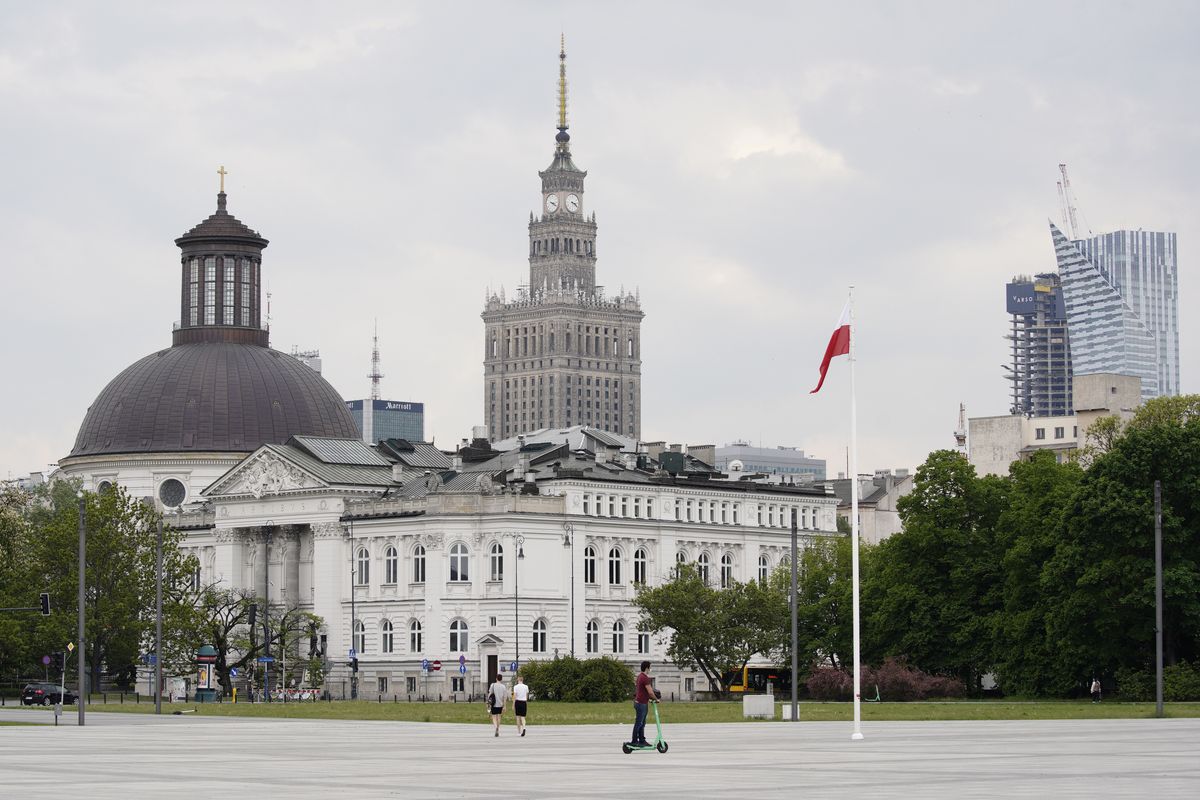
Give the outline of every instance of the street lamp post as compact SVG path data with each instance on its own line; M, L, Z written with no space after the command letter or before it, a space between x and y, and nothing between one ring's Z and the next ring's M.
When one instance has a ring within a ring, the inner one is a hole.
M524 559L523 546L526 537L519 534L514 537L514 542L516 551L514 562L514 634L515 662L519 664L519 642L520 638L519 617L519 561Z
M574 534L573 525L569 522L563 522L564 538L563 545L571 551L570 559L570 652L573 659L575 655L575 573Z
M162 676L163 602L162 588L163 570L163 519L160 512L157 522L156 553L156 617L155 640L155 714L161 714Z
M357 699L358 691L358 685L357 672L355 668L358 654L356 646L356 618L355 595L356 576L355 571L355 555L353 543L353 523L352 519L346 529L349 538L350 566L351 624L351 643L350 650L355 654L351 658L351 700Z
M86 541L85 504L84 493L80 490L77 494L78 502L78 609L77 630L78 652L77 659L79 690L77 700L78 726L85 726L85 708L87 693L85 666L86 662L85 631L85 563Z

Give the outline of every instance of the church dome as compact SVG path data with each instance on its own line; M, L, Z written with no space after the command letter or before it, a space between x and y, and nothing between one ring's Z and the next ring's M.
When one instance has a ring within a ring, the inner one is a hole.
M292 434L358 439L358 430L340 395L323 377L287 354L259 345L228 342L178 344L140 359L112 380L89 407L70 457L110 454L168 452L249 452L266 443L284 443Z

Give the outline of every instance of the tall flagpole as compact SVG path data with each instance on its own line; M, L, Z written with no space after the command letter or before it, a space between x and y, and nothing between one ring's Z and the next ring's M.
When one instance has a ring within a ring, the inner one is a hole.
M850 476L851 488L852 563L853 662L853 694L854 728L851 740L863 740L861 728L860 629L859 568L859 534L857 444L855 367L856 355L856 331L854 317L853 286L849 286L849 301L850 343L849 348L850 370Z

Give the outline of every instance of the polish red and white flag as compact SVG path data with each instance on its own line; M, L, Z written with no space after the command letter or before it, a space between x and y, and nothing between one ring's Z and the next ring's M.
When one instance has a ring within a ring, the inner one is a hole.
M837 325L829 341L820 365L820 378L818 384L810 393L817 393L822 387L832 358L850 353L851 328L850 321L850 305L848 301L843 309Z

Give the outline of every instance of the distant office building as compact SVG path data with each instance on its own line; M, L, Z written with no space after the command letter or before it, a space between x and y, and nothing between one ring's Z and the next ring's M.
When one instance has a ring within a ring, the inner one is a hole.
M1139 377L1143 399L1179 393L1178 283L1176 239L1175 233L1122 230L1072 241L1052 222L1050 227L1063 289L1074 375L1110 373Z
M295 358L318 374L322 374L322 361L319 350L312 350L302 351L294 345L289 355Z
M858 475L858 488L859 535L863 541L874 545L903 529L898 508L899 499L911 493L914 487L914 476L906 469L885 469L875 471L874 475ZM850 524L853 507L852 498L852 484L850 478L841 477L823 482L838 498L838 517Z
M1039 417L1069 415L1072 410L1072 365L1063 292L1059 275L1052 273L1038 275L1033 278L1018 277L1006 286L1007 311L1011 316L1011 330L1008 336L1011 344L1011 364L1006 366L1011 387L1011 414Z
M826 460L807 456L800 448L779 446L773 447L755 447L744 441L738 441L715 449L715 467L721 471L728 471L730 462L736 460L742 462L742 470L747 473L762 473L776 475L790 475L799 480L824 480L826 473Z
M1013 414L999 416L971 418L968 422L968 459L979 475L1007 475L1012 462L1029 460L1038 451L1051 450L1060 464L1073 459L1078 451L1087 445L1087 431L1102 416L1116 416L1123 421L1128 421L1141 403L1140 381L1135 377L1106 373L1073 377L1072 395L1075 401L1072 412L1065 415L1034 417Z
M399 401L363 399L346 401L346 405L365 443L373 444L386 439L404 439L411 442L424 442L424 403Z

